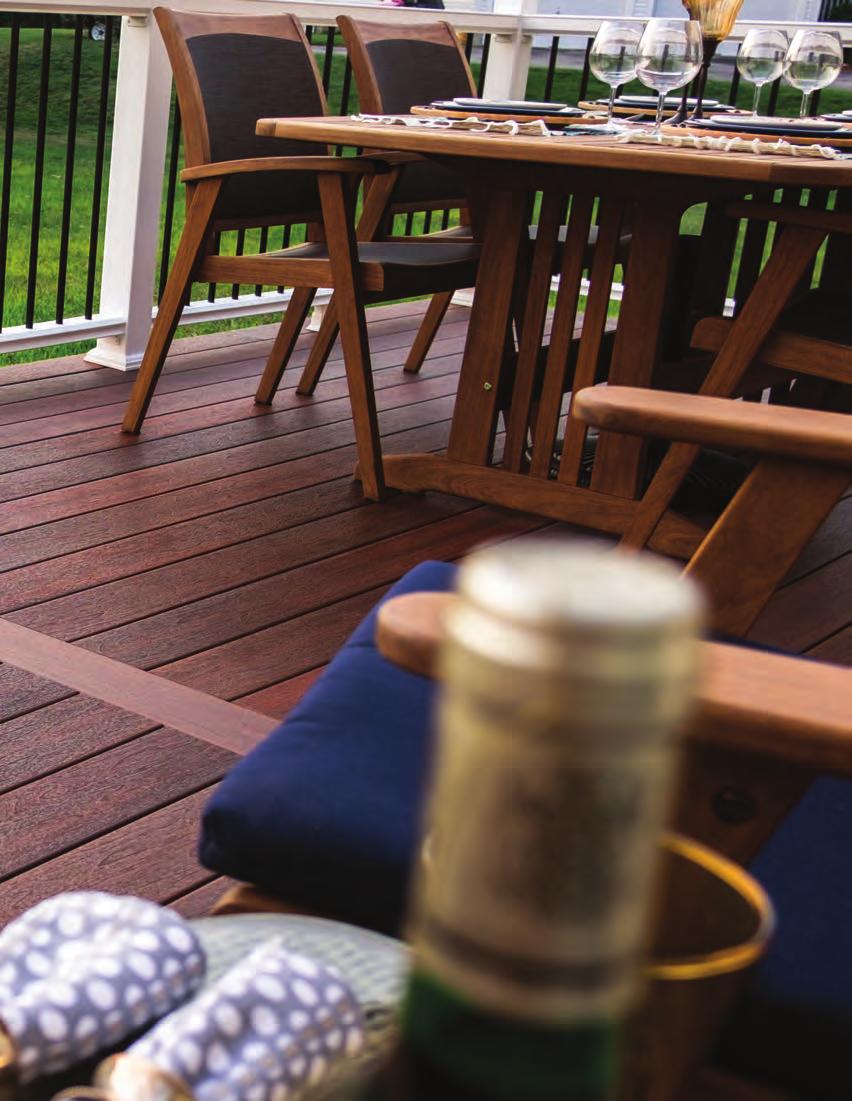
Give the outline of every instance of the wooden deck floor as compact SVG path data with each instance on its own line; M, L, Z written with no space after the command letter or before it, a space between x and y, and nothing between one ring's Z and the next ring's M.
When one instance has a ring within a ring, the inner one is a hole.
M485 538L511 537L545 525L546 521L437 494L365 504L350 477L354 455L342 363L334 359L313 400L294 395L295 370L271 411L259 411L250 400L274 331L268 327L179 341L175 346L141 439L128 440L117 429L131 383L127 377L73 358L0 369L0 638L15 639L13 623L68 644L46 660L64 668L84 651L108 657L272 716L284 715L387 586L417 562L430 557L454 559ZM0 924L47 894L79 886L142 894L194 914L204 912L227 884L199 867L194 854L199 810L236 755L213 741L155 724L99 689L97 666L87 694L76 694L47 669L39 675L8 664L0 668ZM370 329L384 442L389 451L438 449L446 437L468 314L452 309L421 376L410 378L400 371L422 307L410 304L371 312ZM814 540L754 630L760 640L834 661L852 662L852 496L845 499ZM305 337L296 361L304 362Z

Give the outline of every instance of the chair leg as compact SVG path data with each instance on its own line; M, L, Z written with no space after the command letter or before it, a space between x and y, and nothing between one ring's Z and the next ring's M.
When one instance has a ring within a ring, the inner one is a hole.
M432 297L407 358L404 367L405 372L414 374L419 372L433 342L452 300L452 292L441 292Z
M215 206L221 187L221 179L202 181L196 185L189 208L185 225L131 395L122 424L122 432L139 434L178 323L197 260L207 240Z
M339 331L336 298L333 294L326 306L320 328L312 345L308 358L297 387L297 393L304 396L312 396L328 359Z
M298 287L294 289L277 334L255 396L255 403L266 405L271 404L315 296L316 288Z
M354 195L344 187L343 181L338 175L320 174L319 186L340 328L340 334L356 439L359 472L365 497L380 499L385 491L383 466L367 333L363 294L357 282L358 257L354 231Z

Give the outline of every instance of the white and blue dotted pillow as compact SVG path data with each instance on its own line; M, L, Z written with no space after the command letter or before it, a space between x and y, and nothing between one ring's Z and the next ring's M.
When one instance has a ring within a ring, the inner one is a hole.
M192 927L177 914L139 898L114 896L93 891L60 894L33 907L0 932L0 1021L13 1041L18 1079L24 1084L43 1074L55 1073L118 1042L141 1027L171 1012L198 989L204 977L206 956Z
M361 1006L338 969L286 949L283 938L267 940L223 975L191 1003L169 1016L128 1049L122 1072L124 1080L132 1074L130 1059L137 1058L184 1082L196 1101L283 1101L300 1097L306 1089L318 1086L362 1053L365 1039L365 1026Z

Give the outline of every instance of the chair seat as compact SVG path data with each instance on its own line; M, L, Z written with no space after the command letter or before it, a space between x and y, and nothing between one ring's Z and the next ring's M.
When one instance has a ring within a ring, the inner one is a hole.
M456 242L424 239L419 240L364 242L358 244L360 275L364 289L375 291L396 291L413 294L449 290L474 285L480 248L469 239L462 238ZM324 243L306 243L288 249L263 254L265 258L324 260L328 260L328 249Z
M295 905L386 932L398 932L403 915L410 869L415 856L431 739L434 684L391 665L378 654L373 641L375 608L284 722L228 775L205 809L201 845L201 862L216 872L254 883ZM852 1032L852 783L829 778L818 780L754 862L752 870L767 888L778 910L778 934L742 999L717 1055L725 1067L768 1082L777 1071L776 1083L789 1088L794 1080L803 1097L849 1101L846 1047L840 1040ZM455 566L429 561L409 572L384 598L415 591L446 591L454 587ZM832 1081L844 1088L832 1093Z

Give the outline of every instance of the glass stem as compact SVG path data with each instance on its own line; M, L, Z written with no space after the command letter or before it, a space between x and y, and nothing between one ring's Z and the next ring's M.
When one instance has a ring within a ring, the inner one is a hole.
M661 126L663 117L663 113L666 96L666 92L659 93L659 97L654 127L652 132L655 136L659 137L661 133Z
M761 92L762 90L762 84L756 84L754 97L752 115L757 116L758 114L758 110Z
M612 127L613 121L614 105L616 90L616 86L611 84L608 104L607 127L608 129Z
M803 93L802 103L800 111L800 118L806 118L809 114L812 92L808 91Z

